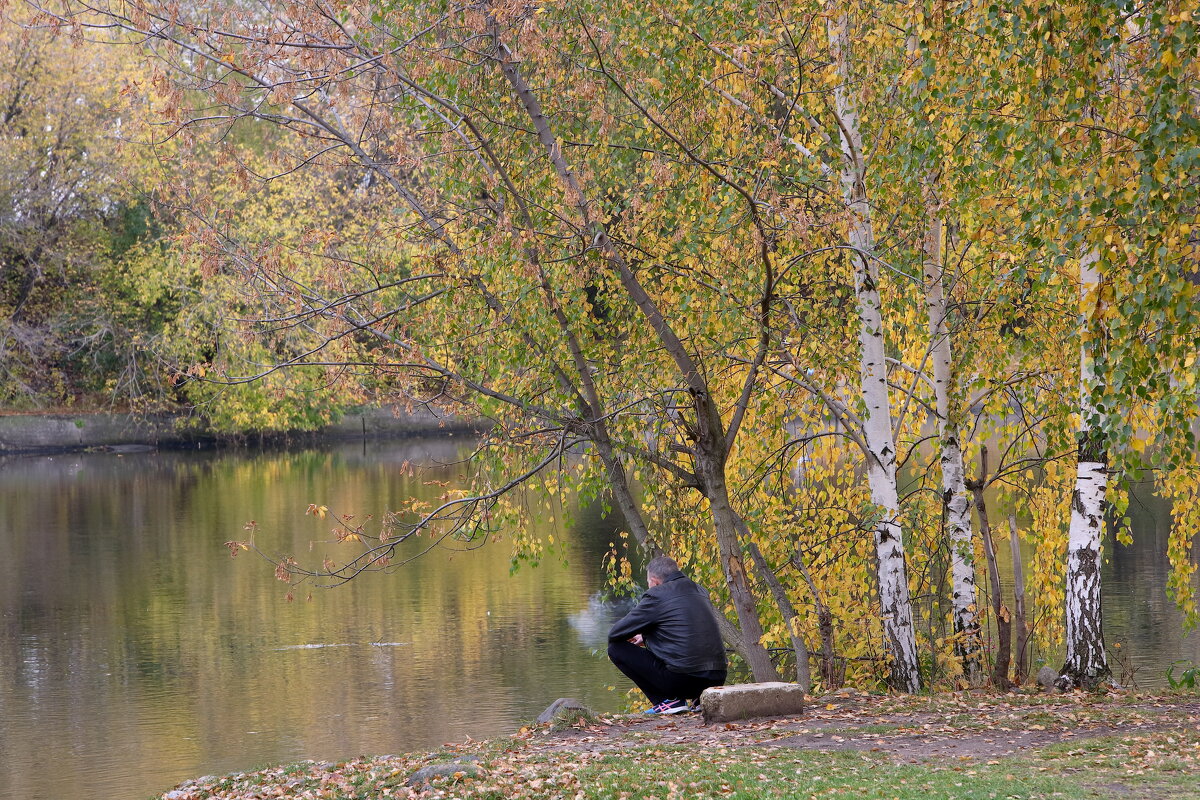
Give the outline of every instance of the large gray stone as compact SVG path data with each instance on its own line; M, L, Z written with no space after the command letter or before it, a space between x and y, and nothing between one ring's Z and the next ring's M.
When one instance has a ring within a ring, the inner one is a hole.
M801 714L804 708L804 690L799 684L778 682L751 683L708 688L702 694L700 700L701 711L705 723L727 722L758 717L775 716L789 716Z
M1036 677L1038 684L1048 691L1054 688L1055 684L1059 677L1059 673L1049 666L1042 666L1038 672Z
M595 714L579 700L572 698L560 698L555 701L537 717L537 724L546 724L552 722L560 712L572 710L577 710L590 717Z

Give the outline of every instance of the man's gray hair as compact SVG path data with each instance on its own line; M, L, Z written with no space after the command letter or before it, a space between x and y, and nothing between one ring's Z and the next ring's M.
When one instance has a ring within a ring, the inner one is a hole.
M676 561L668 556L659 556L654 558L647 564L646 571L648 577L652 576L656 578L660 581L665 581L681 573L681 571Z

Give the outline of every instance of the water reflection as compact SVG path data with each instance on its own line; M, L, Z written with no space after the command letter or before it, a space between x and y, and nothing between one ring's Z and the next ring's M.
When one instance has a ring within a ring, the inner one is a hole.
M158 453L126 457L98 454L16 459L0 463L0 719L0 798L144 797L189 777L308 757L336 759L360 754L425 749L452 740L509 732L560 696L577 696L597 708L612 708L617 673L578 638L569 620L598 588L599 557L612 533L604 524L569 532L568 564L549 559L510 578L509 552L502 543L469 553L435 553L390 576L368 576L336 591L299 590L292 604L264 562L246 554L232 561L220 542L244 536L244 523L257 520L259 545L269 552L297 552L317 560L334 550L327 522L303 514L312 501L346 513L381 513L410 496L444 491L399 468L407 461L452 465L462 454L455 440L259 455ZM445 465L433 477L453 481L458 468Z
M1119 679L1121 671L1132 671L1132 680L1140 687L1161 687L1166 685L1165 671L1172 662L1179 660L1200 664L1200 634L1186 631L1183 617L1165 591L1169 565L1166 553L1172 525L1170 504L1154 494L1149 484L1138 487L1132 492L1128 515L1135 543L1128 546L1119 544L1112 535L1105 544L1105 563L1102 575L1103 604L1106 642L1112 651L1114 645L1121 645L1111 666ZM1200 589L1199 574L1193 584Z

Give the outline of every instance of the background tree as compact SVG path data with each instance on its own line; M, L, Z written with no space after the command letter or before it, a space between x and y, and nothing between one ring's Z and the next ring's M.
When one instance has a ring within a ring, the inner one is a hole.
M122 403L161 399L170 392L145 344L178 306L165 275L147 273L140 257L145 242L158 234L147 204L136 190L142 155L123 146L122 134L136 128L146 109L146 101L128 90L136 78L129 52L107 48L79 48L49 32L22 27L31 17L21 8L0 9L3 19L0 42L0 401L9 407L26 408L67 405L82 397Z

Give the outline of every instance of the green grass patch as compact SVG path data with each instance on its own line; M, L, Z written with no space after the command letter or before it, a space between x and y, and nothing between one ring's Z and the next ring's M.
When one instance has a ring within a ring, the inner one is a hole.
M870 800L930 800L934 798L961 798L965 800L1004 800L1008 798L1087 797L1095 795L1057 795L1071 787L1057 776L1041 774L1019 775L1001 768L966 765L897 765L882 754L840 751L829 752L797 751L778 748L744 750L677 748L657 748L595 761L579 772L588 800L606 800L613 798L671 800L675 798L750 800L757 798L866 798Z
M494 773L478 782L446 782L441 796L493 800L510 797L603 800L751 800L762 798L901 800L1015 800L1123 798L1195 798L1195 764L1177 754L1148 763L1124 761L1140 752L1138 744L1115 738L1083 751L1057 747L1040 756L980 763L969 759L921 764L896 764L884 753L845 751L801 751L784 748L643 747L616 755L543 756L491 764ZM1183 750L1192 745L1176 740Z
M1119 786L1128 787L1140 797L1194 799L1200 795L1200 731L1194 728L1104 737L1046 747L1041 753L1041 768L1073 775L1090 784L1099 784L1114 789Z

